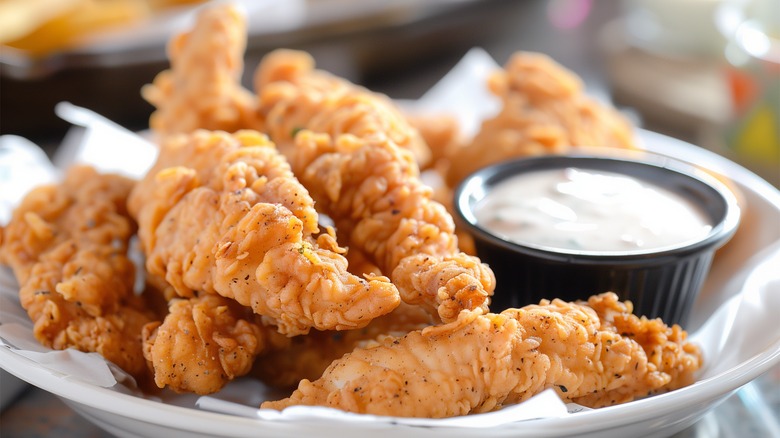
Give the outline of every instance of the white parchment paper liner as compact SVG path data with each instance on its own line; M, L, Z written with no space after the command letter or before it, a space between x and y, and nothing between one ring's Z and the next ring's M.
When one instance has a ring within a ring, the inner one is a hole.
M774 199L749 206L754 208L750 230L739 232L727 253L717 256L711 276L719 282L708 281L700 299L709 303L695 307L692 320L703 322L690 337L704 350L705 366L700 372L699 381L710 379L740 364L778 342L780 331L776 318L780 311L780 228L780 194L762 185L761 191ZM9 136L0 137L0 223L6 224L13 207L30 188L39 183L57 180L61 168L73 163L89 163L104 171L115 171L134 177L142 176L155 159L157 149L141 137L88 110L62 102L56 109L61 117L79 126L59 150L53 166L36 146L23 139ZM327 408L293 407L281 412L255 409L259 402L275 396L261 384L241 380L231 384L214 396L200 398L166 392L152 398L168 403L272 421L312 421L380 422L429 427L495 427L523 420L570 415L583 409L575 405L564 405L552 391L545 392L524 403L490 413L440 420L381 417L351 414ZM133 392L132 379L97 355L70 350L55 352L39 345L32 335L32 325L18 301L18 287L9 268L0 268L0 345L30 359L38 366L65 379L76 379L123 392ZM498 66L483 50L475 49L420 100L401 103L407 111L429 113L454 113L462 123L466 134L474 134L481 120L498 110L497 103L484 87L486 75ZM674 151L663 151L681 158ZM712 167L719 171L717 161Z

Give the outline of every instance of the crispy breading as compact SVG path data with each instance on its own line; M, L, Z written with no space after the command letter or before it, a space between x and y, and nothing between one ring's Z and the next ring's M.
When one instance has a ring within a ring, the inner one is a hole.
M284 333L290 335L306 333L310 328L343 330L363 327L374 318L392 311L401 302L397 290L386 277L374 276L359 277L347 272L347 261L333 236L328 233L318 235L317 214L310 196L293 174L284 158L267 138L253 131L241 131L232 135L222 132L197 131L191 134L171 138L161 146L159 161L131 194L128 207L139 222L139 235L147 256L146 266L150 274L170 285L179 297L193 297L196 291L219 294L251 308Z
M148 370L141 353L141 326L156 319L154 313L148 309L143 298L134 294L135 267L127 256L129 241L135 230L135 224L126 212L125 201L135 182L117 175L100 174L90 167L76 166L70 168L61 184L38 187L25 197L5 229L0 254L2 262L11 266L20 285L20 302L34 323L34 335L42 344L54 349L76 348L88 352L97 352L135 377L141 384L148 376Z
M597 147L637 148L632 125L613 108L602 104L585 94L582 82L575 74L565 69L546 55L528 52L517 52L509 60L503 69L491 76L488 83L490 90L501 99L503 106L497 115L484 121L475 138L467 145L450 151L448 171L446 177L449 186L454 187L467 175L490 164L516 157L553 153L563 153L574 147L586 146Z
M263 408L281 409L293 405L321 405L358 413L413 417L447 417L495 410L507 404L523 401L547 388L553 388L563 400L598 407L624 402L656 392L672 389L688 382L701 363L700 350L686 342L682 331L631 314L629 305L618 302L616 294L609 293L592 297L588 302L569 303L557 300L483 316L480 311L463 311L455 322L412 332L402 337L387 337L376 344L356 350L333 363L317 381L303 380L290 398L261 404ZM662 361L653 356L653 351L664 352ZM622 332L630 326L632 331Z
M495 278L491 270L476 258L460 252L452 218L442 205L434 201L432 189L420 181L419 169L410 152L387 140L375 141L344 134L332 140L328 135L304 131L297 135L296 146L291 152L291 165L304 185L308 187L319 208L333 219L341 235L347 237L348 244L369 255L382 271L389 273L405 302L424 306L445 321L453 321L462 309L486 309L495 285Z
M443 113L437 114L426 114L407 114L406 118L409 124L418 130L431 152L430 166L421 166L421 170L431 166L442 175L446 175L446 170L449 165L448 161L458 150L466 145L467 139L462 130L458 119L451 115Z
M251 370L254 360L266 347L268 329L260 324L259 318L249 309L233 301L217 295L205 295L186 299L173 299L170 304L169 312L163 321L150 323L143 327L143 354L152 366L156 385L161 388L167 387L177 392L191 392L199 394L208 394L216 392L233 379L245 375Z
M289 149L294 147L294 137L301 130L305 129L334 136L342 134L351 134L362 138L387 139L410 151L420 166L427 166L431 161L431 152L418 131L410 124L396 106L387 96L370 91L324 71L315 69L314 59L305 52L280 49L267 54L256 68L254 84L259 103L258 110L263 128L286 156L290 156Z
M178 34L169 42L168 51L171 67L158 74L153 83L142 88L142 97L157 108L150 118L150 126L153 131L163 134L188 133L197 129L222 130L230 132L257 127L255 120L256 102L253 94L242 86L243 59L246 43L246 24L244 16L233 5L223 5L219 7L205 8L197 17L197 22L191 31Z
M156 319L155 314L146 308L143 301L124 286L114 290L122 281L132 283L132 269L113 248L109 249L104 246L77 246L67 241L44 253L39 262L34 265L29 280L21 285L19 293L21 303L34 323L33 334L40 343L55 350L63 350L71 347L86 352L96 352L117 365L132 376L143 386L149 378L147 365L142 356L141 343L141 330L144 325ZM91 314L79 299L84 295L110 295L121 289L127 295L116 303L110 311L103 311L98 314ZM72 268L74 259L81 258L85 252L98 256L97 263L82 266L78 274L67 274ZM60 293L61 284L79 283L76 293L68 296ZM112 273L110 279L94 272Z
M418 330L434 324L433 317L420 307L402 303L393 312L375 319L365 327L360 329L340 331L313 331L306 335L292 337L272 336L267 352L258 358L253 374L270 386L282 388L294 388L303 379L317 379L333 361L354 350L356 347L366 345L380 337L390 335L399 337L413 330Z

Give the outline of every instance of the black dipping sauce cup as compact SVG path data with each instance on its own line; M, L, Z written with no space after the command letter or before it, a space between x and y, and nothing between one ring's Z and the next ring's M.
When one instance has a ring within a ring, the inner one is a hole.
M633 303L635 314L652 318L660 317L667 323L684 325L710 267L715 251L732 237L739 223L740 211L734 194L723 184L695 167L665 156L635 151L613 151L603 155L557 155L526 158L504 162L484 168L466 178L455 192L455 207L460 223L473 237L478 256L491 267L497 278L496 290L489 309L495 312L537 303L542 299L585 300L592 295L610 291ZM560 249L531 244L516 243L497 236L480 226L474 213L474 208L492 188L505 179L528 172L572 168L622 174L669 190L680 195L701 209L711 221L712 228L703 238L676 246L668 246L657 249L601 252L597 251Z

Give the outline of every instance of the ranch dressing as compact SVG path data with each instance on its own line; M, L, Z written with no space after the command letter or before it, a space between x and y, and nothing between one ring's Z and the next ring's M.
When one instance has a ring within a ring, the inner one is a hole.
M508 178L494 186L474 208L477 223L493 234L510 241L564 250L608 252L623 251L639 251L674 246L704 237L712 228L709 219L691 203L679 195L661 187L625 175L609 172L567 168L533 172Z

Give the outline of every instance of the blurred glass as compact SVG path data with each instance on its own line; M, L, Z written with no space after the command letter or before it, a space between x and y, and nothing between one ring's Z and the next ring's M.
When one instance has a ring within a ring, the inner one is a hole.
M655 128L672 134L687 133L691 142L711 149L752 170L780 188L780 0L623 0L624 13L623 24L628 46L636 49L632 62L643 62L642 79L628 73L625 83L641 90L633 93L642 98L632 103L639 106L646 118L656 122ZM626 77L625 64L622 73Z
M649 51L669 55L685 57L708 57L719 56L725 41L716 24L715 15L723 0L624 0L623 4L628 35L631 44Z
M723 29L729 39L724 53L727 61L726 70L732 105L731 117L724 133L724 144L736 160L749 167L774 184L780 187L780 1L755 0L738 3L725 12L731 14L731 27L725 25Z

